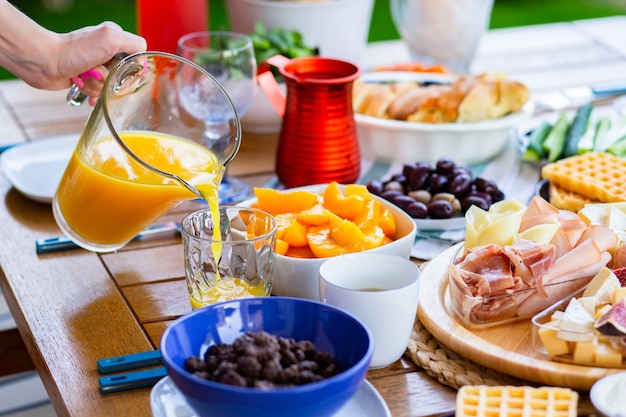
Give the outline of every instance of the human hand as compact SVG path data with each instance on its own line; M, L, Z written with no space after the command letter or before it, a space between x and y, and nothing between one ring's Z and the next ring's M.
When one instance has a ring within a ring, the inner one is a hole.
M122 52L131 53L146 51L146 42L143 38L125 31L117 24L108 21L96 26L85 27L65 34L55 33L41 26L24 14L6 0L0 0L0 61L0 65L34 88L57 90L71 87L71 78L92 70L90 78L84 82L82 89L84 93L92 98L91 102L94 103L102 88L104 79L108 73L104 65L115 55Z
M65 35L65 39L61 39L61 44L68 52L58 54L60 73L71 72L72 76L68 79L79 88L81 92L89 97L89 104L94 105L103 86L104 80L108 74L107 63L122 53L127 54L146 50L146 41L142 38L124 31L117 25L110 22L105 22L98 26L83 28ZM77 68L83 69L85 65L89 68L76 75Z

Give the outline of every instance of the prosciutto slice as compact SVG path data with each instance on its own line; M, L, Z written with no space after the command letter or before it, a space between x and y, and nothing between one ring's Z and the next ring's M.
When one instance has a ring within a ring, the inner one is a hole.
M550 269L555 259L556 251L554 245L540 245L532 241L522 239L510 246L503 247L503 250L510 260L512 265L514 275L518 276L530 287L537 286L537 280L540 286L541 277Z
M613 260L611 267L614 269L620 268L622 267L626 267L626 243L621 243L623 244L619 245L614 255Z
M576 213L558 209L539 197L534 197L521 218L518 234L511 237L506 245L493 243L470 248L448 268L455 284L449 286L452 300L460 300L462 317L480 320L499 320L532 315L582 287L613 259L613 268L626 264L626 251L613 230L603 225L588 226L583 218ZM558 226L556 232L545 233L548 229L545 224Z
M470 250L456 266L454 277L458 284L464 289L466 293L475 296L481 296L500 293L514 285L514 280L509 259L498 245L490 244L474 250Z

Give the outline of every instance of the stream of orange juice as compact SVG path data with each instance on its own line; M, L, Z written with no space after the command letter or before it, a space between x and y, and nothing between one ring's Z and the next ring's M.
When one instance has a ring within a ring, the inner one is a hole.
M131 240L141 231L181 201L199 197L177 181L158 174L144 167L126 154L112 136L99 140L87 153L79 155L78 150L73 153L57 191L57 202L66 222L77 234L92 242L103 245L110 245ZM119 134L130 150L141 159L157 169L179 176L197 189L209 205L213 224L220 224L218 189L224 169L211 151L188 140L155 132L133 131ZM218 301L225 297L240 298L242 290L250 296L266 295L264 288L254 288L243 281L236 283L237 291L233 291L233 284L228 282L238 278L220 280L219 276L214 287L204 291L199 301L190 296L194 307ZM220 228L216 226L213 237L215 241L221 241ZM217 244L212 247L217 260L220 255L221 245Z

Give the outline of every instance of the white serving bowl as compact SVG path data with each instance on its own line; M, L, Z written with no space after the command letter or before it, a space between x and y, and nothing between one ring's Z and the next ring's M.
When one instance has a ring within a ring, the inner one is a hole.
M323 262L330 258L295 258L277 254L275 258L272 293L273 295L303 298L317 301L320 300L319 289L319 269ZM414 220L401 209L388 201L376 196L373 196L392 212L397 226L396 239L390 243L365 252L391 254L409 258L414 242L417 228ZM305 190L318 193L322 193L328 185L324 184L294 188L291 190ZM249 206L256 202L256 197L239 204Z
M312 47L318 47L321 56L346 60L359 64L366 48L373 8L374 0L295 1L241 0L227 0L226 5L231 29L236 32L245 33L253 33L257 22L262 21L267 29L283 28L289 30L296 30L302 34L305 44Z
M613 373L598 380L592 387L590 391L590 398L592 403L602 416L607 417L618 417L623 414L625 403L623 398L624 390L626 387L626 372L621 372Z
M258 88L251 106L248 110L241 118L241 122L242 128L245 132L257 134L275 134L280 132L282 125L282 119L277 112L269 100L263 89ZM286 87L284 83L280 83L279 86L282 90L286 95Z
M472 123L421 123L387 119L359 114L355 114L357 129L360 144L361 158L391 163L395 162L408 163L423 161L434 163L441 157L449 157L459 164L470 165L485 162L500 153L511 138L511 130L532 115L534 107L530 101L521 111L494 120ZM361 78L366 81L405 81L409 80L418 81L450 82L455 78L449 75L418 73L390 72L364 74Z

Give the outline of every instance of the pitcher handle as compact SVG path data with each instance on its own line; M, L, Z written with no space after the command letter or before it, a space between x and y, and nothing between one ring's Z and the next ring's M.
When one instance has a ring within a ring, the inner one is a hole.
M264 92L277 113L281 118L284 116L286 105L286 97L272 73L269 67L269 65L279 68L284 67L290 60L290 59L281 55L276 55L269 58L263 63L264 71L257 76L257 80L259 85Z

